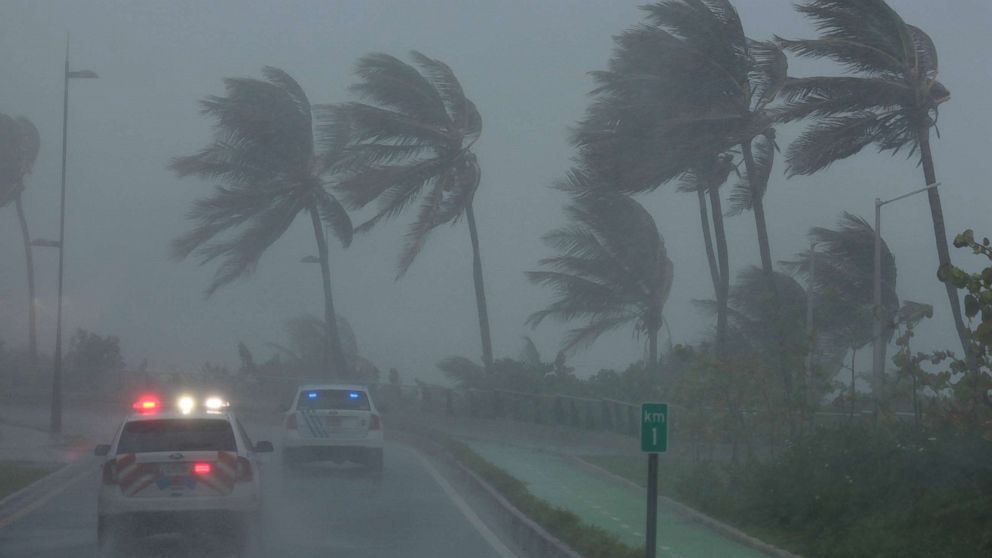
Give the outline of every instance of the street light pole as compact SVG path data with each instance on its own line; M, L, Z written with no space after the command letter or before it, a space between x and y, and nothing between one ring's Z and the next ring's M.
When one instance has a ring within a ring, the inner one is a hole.
M886 205L920 193L925 192L940 186L939 182L884 201L878 198L875 199L875 207L873 285L873 362L872 371L876 389L880 389L884 365L883 351L885 344L882 339L883 320L882 311L881 268L881 208ZM878 401L876 396L876 407Z
M56 336L54 359L50 422L50 430L52 434L60 434L62 429L62 315L65 227L66 183L67 137L69 79L90 79L99 77L93 72L88 70L78 71L69 71L69 37L67 33L65 54L64 78L63 117L61 175L59 249L58 282Z

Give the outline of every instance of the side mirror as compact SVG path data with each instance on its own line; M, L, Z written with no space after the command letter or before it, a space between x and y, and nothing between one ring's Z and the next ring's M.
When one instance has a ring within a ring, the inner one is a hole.
M270 453L274 451L274 448L272 443L268 441L257 441L254 447L254 451L258 453Z
M111 448L111 444L99 444L94 448L93 452L95 456L106 456L109 452Z

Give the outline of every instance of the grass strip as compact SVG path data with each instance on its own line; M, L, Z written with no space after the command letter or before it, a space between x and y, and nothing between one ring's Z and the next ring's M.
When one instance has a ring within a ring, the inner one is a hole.
M485 459L466 445L443 436L440 441L445 448L460 462L482 478L518 509L547 531L586 558L637 558L643 556L643 549L630 546L620 541L618 537L600 528L584 522L574 513L562 508L554 506L535 496L527 489L526 484Z
M0 500L28 485L42 478L52 472L54 468L53 466L19 461L0 461Z

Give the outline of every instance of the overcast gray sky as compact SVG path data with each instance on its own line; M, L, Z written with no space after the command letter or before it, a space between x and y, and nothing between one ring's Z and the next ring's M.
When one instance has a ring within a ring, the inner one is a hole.
M148 358L153 369L196 368L206 360L237 364L236 342L243 339L261 358L269 355L265 342L284 340L283 321L303 313L322 314L319 268L298 261L314 251L312 232L302 220L264 257L255 275L204 300L202 293L214 269L168 259L168 242L188 226L183 216L192 200L208 192L208 183L177 179L164 168L170 157L192 152L209 142L209 122L198 114L197 100L222 91L222 77L257 76L264 65L278 66L297 78L314 104L347 100L353 61L372 50L403 56L412 48L449 63L480 110L485 124L477 148L484 175L476 202L496 356L516 356L525 334L532 334L545 357L552 357L564 328L548 323L532 333L523 323L528 314L547 302L550 292L529 285L522 274L547 253L538 237L562 222L563 195L548 187L569 168L568 128L583 112L591 82L586 72L605 67L614 35L639 21L638 1L499 0L367 1L91 1L5 0L0 7L0 112L29 117L38 126L44 143L25 200L34 238L57 238L63 57L66 31L71 33L72 68L95 70L101 79L71 83L64 326L120 335L129 364ZM408 220L402 219L357 239L349 250L332 250L335 305L353 324L362 352L384 370L395 366L406 375L437 378L434 362L452 353L477 358L480 352L471 277L471 256L466 225L438 229L405 280L393 282L399 242ZM991 73L985 46L992 14L988 0L892 0L904 19L930 32L941 54L941 78L954 96L941 112L941 137L934 146L949 236L967 227L992 236L989 144ZM778 164L766 201L774 259L786 259L805 247L808 227L833 224L844 209L871 219L873 197L887 198L924 185L914 161L868 151L816 176L786 181ZM666 312L676 342L696 340L707 325L690 301L712 297L694 198L665 187L639 198L655 217L675 266L675 283ZM885 208L883 232L898 261L900 296L936 305L936 318L919 330L920 348L956 347L943 287L935 280L936 261L928 205L922 195ZM26 300L21 238L13 208L0 210L0 337L10 344L25 344ZM737 0L748 34L756 38L810 36L813 32L785 0ZM50 352L53 345L57 260L54 250L36 249L41 349ZM608 337L573 359L580 375L639 359L642 344L624 333ZM729 220L732 267L738 269L758 262L753 217L747 214ZM958 250L954 260L975 268L979 262ZM779 133L782 146L796 133L792 127ZM793 74L823 69L793 64Z

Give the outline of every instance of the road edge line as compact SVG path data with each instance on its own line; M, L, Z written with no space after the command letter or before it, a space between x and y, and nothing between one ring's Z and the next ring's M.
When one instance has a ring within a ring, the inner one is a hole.
M516 554L486 525L466 501L417 448L410 447L423 466L465 517L498 554L504 558L517 558Z
M58 484L50 490L43 493L38 497L29 501L22 507L13 512L9 515L0 517L0 529L4 529L26 516L34 512L39 508L80 481L93 473L89 468L81 467L81 471L64 482ZM0 502L0 508L15 496L19 496L43 482L51 479L52 475L65 470L69 470L76 464L70 464L47 476L40 479L9 496Z

